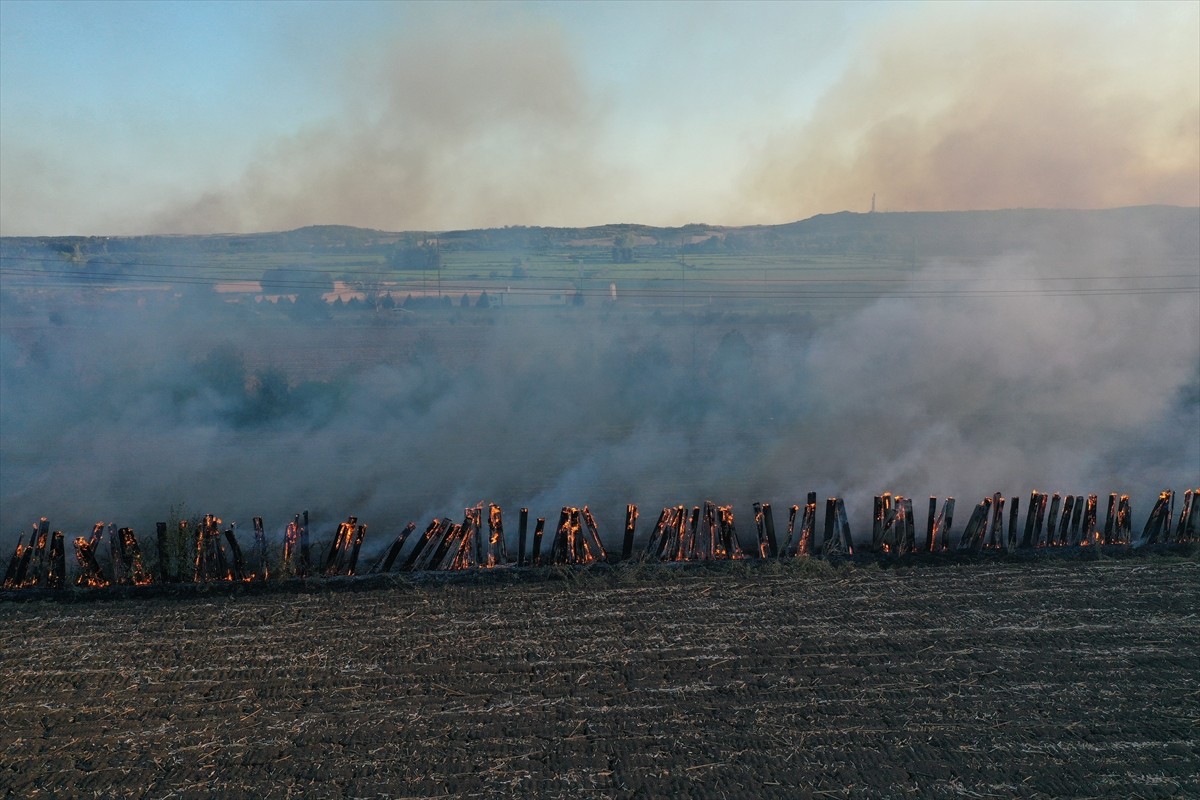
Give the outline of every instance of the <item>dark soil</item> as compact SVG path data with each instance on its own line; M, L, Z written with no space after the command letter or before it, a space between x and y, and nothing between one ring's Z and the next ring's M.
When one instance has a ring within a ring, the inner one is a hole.
M487 585L393 582L368 590L222 594L72 603L37 601L0 605L0 797L282 798L287 797L997 797L1200 797L1200 561L1159 557L1143 559L976 563L893 569L801 562L711 572L629 566L597 572L555 573L560 580L492 582Z

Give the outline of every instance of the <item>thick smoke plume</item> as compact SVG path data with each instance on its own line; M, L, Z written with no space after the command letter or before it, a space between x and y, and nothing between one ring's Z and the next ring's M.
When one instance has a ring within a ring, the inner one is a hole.
M432 17L414 12L420 25L383 34L363 47L332 80L341 94L338 114L281 139L262 151L236 184L212 188L198 198L185 200L151 220L152 231L187 232L283 230L309 224L345 224L389 230L443 227L451 219L481 226L498 226L524 220L562 219L564 210L591 207L616 185L614 170L601 168L594 146L600 124L597 103L585 86L563 36L551 26L465 23L460 12Z
M42 514L70 533L106 519L147 531L176 504L246 524L257 513L278 531L294 513L307 508L329 530L350 513L369 523L377 543L389 531L486 500L553 518L562 504L592 506L608 536L619 528L625 503L638 503L648 516L666 504L732 501L743 515L755 499L790 505L809 491L846 496L858 532L873 493L953 495L968 503L994 491L1130 492L1141 516L1159 488L1191 488L1200 481L1200 301L1197 292L1058 295L1044 279L1071 276L1070 286L1112 287L1112 276L1181 269L1160 260L1159 241L1106 234L1102 221L1088 237L1004 253L980 265L941 260L916 273L905 288L979 290L983 295L927 299L883 297L816 329L797 320L708 312L669 316L615 308L430 312L440 323L373 327L255 321L250 311L200 296L107 311L38 307L34 327L6 325L0 337L1 538L7 543Z
M1071 4L959 4L928 4L896 17L860 50L853 64L803 123L791 130L774 130L748 170L744 198L754 217L770 219L785 207L794 218L844 208L865 209L877 192L881 209L904 211L1015 208L1099 208L1154 203L1200 205L1200 7L1194 4L1096 8L1102 13L1082 15Z

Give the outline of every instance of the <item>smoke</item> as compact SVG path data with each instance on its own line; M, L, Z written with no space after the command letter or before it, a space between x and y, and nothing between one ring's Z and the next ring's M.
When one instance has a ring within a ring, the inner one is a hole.
M1157 203L1194 206L1200 203L1200 9L1195 4L1108 6L1096 13L1080 14L1073 4L928 4L896 16L860 49L858 58L799 127L772 132L747 169L743 197L753 219L788 219L845 208L865 210L877 192L881 209L910 211L1012 208L1098 208Z
M692 315L661 315L599 306L495 312L457 308L402 324L362 328L261 319L253 309L222 304L202 295L116 308L6 306L5 318L56 322L6 326L0 334L0 531L6 541L42 514L66 532L82 532L101 519L149 531L175 504L242 523L259 514L278 533L294 513L308 508L320 533L352 513L371 526L371 550L412 519L420 524L485 500L553 519L561 505L591 505L607 537L619 530L625 503L637 503L650 518L665 504L732 501L741 520L755 499L786 507L810 491L847 497L854 531L861 533L873 493L954 495L968 504L993 491L1129 492L1140 517L1160 488L1193 489L1200 477L1200 295L1142 293L1126 278L1122 295L1054 294L1045 279L1071 276L1070 287L1112 287L1110 275L1164 274L1162 244L1127 229L1113 233L1099 217L1085 247L1062 238L972 264L942 259L917 272L899 291L924 287L982 292L931 299L884 296L817 328L797 319L732 315L717 307Z
M390 28L367 42L335 74L326 78L340 99L337 114L264 146L239 180L178 201L151 219L151 231L190 232L283 230L310 224L348 224L390 230L433 229L449 220L469 220L473 226L497 226L522 221L560 219L596 205L596 198L610 195L620 171L596 158L594 143L602 128L599 100L587 89L560 30L522 18L520 26L487 9L464 10L451 7L436 11L409 9L413 24Z

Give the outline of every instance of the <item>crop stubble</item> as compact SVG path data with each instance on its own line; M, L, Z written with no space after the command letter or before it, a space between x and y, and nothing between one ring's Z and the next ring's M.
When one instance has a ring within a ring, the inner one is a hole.
M637 568L507 585L404 585L375 591L199 597L72 604L12 603L0 607L3 678L0 693L0 785L13 797L504 797L1143 797L1200 796L1200 564L1193 560L971 564L917 569L813 569L797 563L727 574Z

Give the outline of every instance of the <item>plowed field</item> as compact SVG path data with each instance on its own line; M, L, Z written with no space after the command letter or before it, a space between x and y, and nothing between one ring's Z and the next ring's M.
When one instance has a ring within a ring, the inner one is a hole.
M1199 797L1200 787L1200 563L1192 559L1150 558L1040 563L977 563L908 569L838 568L800 563L726 572L631 568L490 585L396 583L370 591L192 596L82 603L0 603L0 797L276 798L481 797L931 797Z

